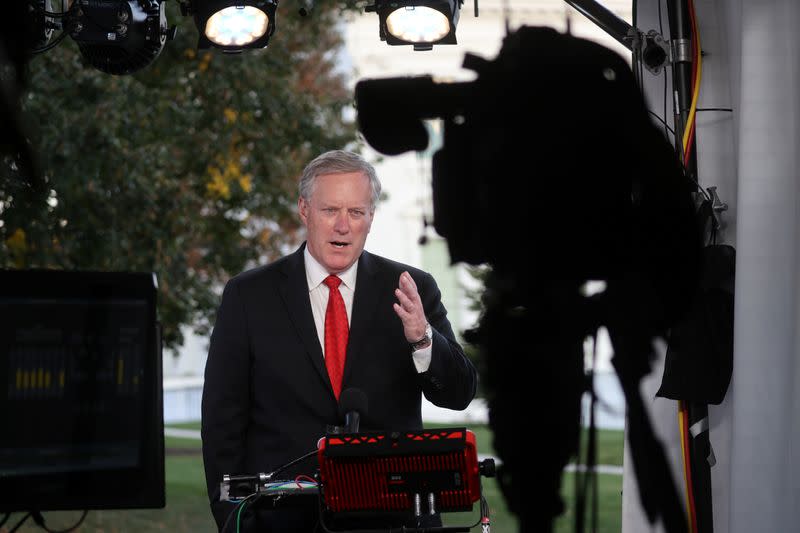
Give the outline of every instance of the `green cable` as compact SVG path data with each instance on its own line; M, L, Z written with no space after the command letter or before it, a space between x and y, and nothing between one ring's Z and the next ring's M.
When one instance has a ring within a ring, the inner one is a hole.
M242 512L245 507L246 507L248 498L243 501L242 502L237 513L236 532L239 533L240 531L240 521Z

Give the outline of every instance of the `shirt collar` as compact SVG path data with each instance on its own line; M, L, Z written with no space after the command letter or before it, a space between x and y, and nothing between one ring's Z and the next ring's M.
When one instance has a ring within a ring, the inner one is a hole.
M329 273L310 253L307 245L304 250L304 259L307 282L309 291L313 290L318 286L328 277ZM356 280L358 260L346 270L336 275L342 280L342 285L354 291Z

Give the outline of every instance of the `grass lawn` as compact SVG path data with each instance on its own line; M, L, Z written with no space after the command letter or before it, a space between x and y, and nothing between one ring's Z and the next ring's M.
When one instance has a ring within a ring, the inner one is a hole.
M621 504L622 477L615 475L598 475L598 492L599 510L598 533L618 533L621 529ZM482 478L483 492L489 502L492 531L498 533L514 533L518 530L516 518L508 509L495 479ZM622 466L624 437L622 431L608 430L597 430L597 464ZM567 507L566 513L555 522L554 533L569 533L574 531L574 485L575 473L566 473L563 478L562 495ZM476 435L477 448L480 454L493 455L492 436L491 430L486 426L472 426L468 428ZM452 513L445 516L445 525L472 525L478 520L477 506L473 513ZM584 430L581 438L584 446L588 441L588 431ZM440 424L426 424L431 428L447 426Z
M214 533L216 529L208 506L199 440L167 437L164 444L167 450L166 463L166 508L158 510L91 511L78 531L85 533L141 533L169 532ZM620 532L621 527L621 476L598 475L599 508L599 532L604 533ZM508 510L495 480L483 478L483 489L492 513L492 531L496 533L517 533L516 519ZM602 464L622 465L622 431L598 431L598 462ZM573 529L574 474L564 474L563 495L568 507L567 512L556 522L555 533L570 533ZM46 523L50 529L62 529L71 525L79 518L81 512L45 512ZM469 427L476 435L479 453L489 455L493 453L490 430L484 426ZM478 520L477 505L474 513L450 513L444 517L446 525L471 525ZM4 533L15 525L24 513L14 513L0 532ZM30 521L17 531L30 533L43 531ZM186 429L199 429L199 423L169 425ZM438 427L430 423L429 427Z

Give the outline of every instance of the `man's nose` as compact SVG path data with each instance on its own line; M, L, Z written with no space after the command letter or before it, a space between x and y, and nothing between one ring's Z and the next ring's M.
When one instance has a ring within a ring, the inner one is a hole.
M350 228L349 225L349 219L348 214L346 210L342 210L337 214L334 227L335 231L343 234L349 232Z

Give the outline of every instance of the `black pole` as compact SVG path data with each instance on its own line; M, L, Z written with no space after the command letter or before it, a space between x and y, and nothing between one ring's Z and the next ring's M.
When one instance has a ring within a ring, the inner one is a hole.
M631 452L632 462L639 487L640 503L647 519L652 524L659 518L667 533L688 533L688 524L663 446L654 433L652 423L639 390L641 379L650 369L646 362L643 369L641 361L647 361L646 353L628 353L621 344L614 344L615 354L611 361L616 371L627 404L627 437ZM611 333L613 345L616 333Z
M708 408L706 404L691 402L687 402L688 412L690 462L691 462L692 482L695 504L695 511L698 533L713 533L713 511L711 473L710 469L714 461L709 438L709 429Z
M612 12L594 0L563 0L573 7L608 34L629 49L632 49L632 26Z
M672 48L672 74L675 144L675 149L681 161L684 162L683 137L687 122L691 105L692 93L691 81L693 56L691 38L692 34L691 21L688 6L688 0L666 0L670 32L670 40ZM573 7L608 34L633 52L634 34L638 30L594 0L563 0ZM696 133L690 144L690 157L686 164L688 174L697 182Z
M692 31L687 0L666 0L667 7L673 58L672 65L673 106L674 112L675 147L682 161L684 160L683 138L687 123L692 99L692 64L693 60L691 39ZM687 169L691 177L697 181L697 173L695 152L696 134L691 144L691 156L687 164Z

